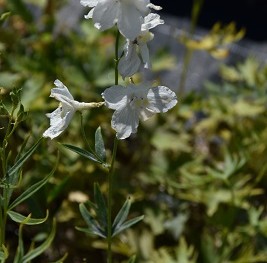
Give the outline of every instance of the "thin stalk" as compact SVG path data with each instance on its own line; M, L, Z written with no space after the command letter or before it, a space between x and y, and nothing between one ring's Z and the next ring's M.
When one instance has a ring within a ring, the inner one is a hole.
M108 237L107 235L108 248L107 255L108 253L107 259L108 257L108 263L112 263L112 211L112 205L113 189L114 173L115 171L114 166L116 158L118 145L118 140L115 136L114 140L112 156L110 168L108 172L108 216L107 220L108 224L107 229L108 227ZM114 68L115 76L115 85L118 85L119 75L118 69L119 57L119 41L120 35L119 31L117 31L115 47L115 64Z

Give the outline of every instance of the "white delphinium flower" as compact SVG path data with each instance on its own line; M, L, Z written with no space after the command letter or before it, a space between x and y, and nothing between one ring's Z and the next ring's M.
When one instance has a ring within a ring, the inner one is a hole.
M99 107L104 104L104 102L96 103L95 102L91 103L79 102L75 100L71 94L66 86L59 80L55 80L54 84L55 84L56 88L52 88L50 97L57 99L60 103L58 108L50 114L46 114L50 119L50 127L43 133L43 137L48 137L52 139L60 135L68 126L74 114L77 110L79 111L96 107Z
M85 16L86 20L92 18L94 23L95 27L103 31L112 27L117 23L118 28L121 34L125 36L128 39L133 40L140 34L141 30L142 18L150 12L150 7L156 10L160 10L161 8L150 3L150 0L81 0L80 2L83 6L87 6L92 8L89 13Z
M120 73L123 78L133 76L138 70L143 62L144 68L151 68L149 56L149 50L147 44L150 41L154 38L154 34L149 31L151 29L161 24L164 24L164 21L159 18L161 17L157 14L151 13L145 17L142 24L141 29L141 33L133 42L129 39L126 40L126 44L124 47L124 55L120 60L118 65L118 69Z
M112 117L111 126L117 133L116 135L118 139L124 139L129 137L133 133L137 133L137 128L139 124L139 118L144 121L156 113L166 112L170 109L175 106L177 102L177 98L175 93L168 88L164 86L150 87L140 85L136 85L130 84L129 86L125 87L118 85L113 86L105 90L102 94L102 96L105 101L105 105L109 108L115 110L115 111Z

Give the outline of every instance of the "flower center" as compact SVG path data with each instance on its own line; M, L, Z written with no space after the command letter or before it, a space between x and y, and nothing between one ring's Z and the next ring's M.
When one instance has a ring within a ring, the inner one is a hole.
M149 103L148 104L148 99L143 97L133 96L130 101L130 104L136 108L145 108Z

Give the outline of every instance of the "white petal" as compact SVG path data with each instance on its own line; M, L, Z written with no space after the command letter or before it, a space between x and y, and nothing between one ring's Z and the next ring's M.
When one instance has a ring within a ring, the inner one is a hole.
M87 15L84 16L85 19L91 19L93 16L94 8L92 8Z
M80 1L81 5L90 7L94 7L98 4L99 0L82 0Z
M151 111L156 113L161 112L166 112L177 104L177 98L175 93L168 88L164 86L160 86L153 88L149 89L147 96L148 102L149 100L149 104L146 108Z
M102 31L112 27L117 21L118 15L119 6L119 2L115 0L101 0L103 1L99 1L93 12L93 20L95 24L96 27Z
M141 20L142 16L140 12L135 8L131 5L127 3L121 3L121 11L119 15L118 22L118 28L121 34L125 36L128 40L129 39L133 41L137 36L141 34Z
M148 6L150 2L150 0L133 0L135 5L137 9L141 12L142 16L144 16L150 12L148 11L150 11Z
M115 129L117 133L116 135L118 139L125 139L129 137L132 133L136 133L137 132L137 128L139 124L139 120L138 111L137 111L129 106L127 106L115 111L112 117L111 125L113 129Z
M74 100L73 96L71 94L68 89L62 82L57 79L57 80L54 81L54 83L57 88L53 88L51 91L51 97L53 97L59 100L61 99L58 99L62 96L66 97L71 100Z
M132 76L133 75L139 70L141 63L141 61L137 53L136 49L136 45L134 43L133 45L131 41L128 41L126 45L125 52L124 56L120 59L118 66L119 73L120 73L123 78Z
M43 137L48 137L51 139L52 139L60 135L68 126L74 114L74 111L68 111L62 118L62 113L60 108L57 108L55 111L48 115L50 119L50 127L43 133Z
M146 6L149 8L151 8L157 11L161 10L163 8L161 6L157 6L151 3L150 3Z
M116 85L109 88L108 88L101 94L103 99L104 99L108 108L116 110L127 105L127 101L128 89L124 87L119 85Z
M150 68L151 66L150 60L149 57L149 50L146 44L142 44L144 45L140 45L139 47L143 63L144 63L144 67L146 68Z
M164 24L164 20L160 19L160 16L159 15L154 13L151 13L147 15L144 19L144 21L142 25L142 31L145 31L153 28L161 24Z

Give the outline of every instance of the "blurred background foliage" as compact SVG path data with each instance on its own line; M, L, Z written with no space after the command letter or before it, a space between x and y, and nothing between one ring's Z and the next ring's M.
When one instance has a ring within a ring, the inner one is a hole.
M114 240L115 262L126 262L131 255L137 254L137 263L238 263L267 262L267 210L266 206L267 168L267 113L266 109L267 65L260 63L253 58L248 58L232 66L223 65L215 82L206 80L201 91L186 92L179 100L179 105L167 114L154 117L140 126L137 134L126 140L120 142L116 170L114 213L118 211L126 197L130 194L134 199L131 216L145 214L144 221ZM94 29L91 22L81 19L76 30L57 26L56 13L67 1L0 0L0 14L9 17L1 20L0 35L0 76L1 100L8 106L10 102L9 93L15 88L21 88L24 108L29 110L27 120L22 123L19 130L12 138L15 153L27 135L31 133L31 140L37 139L48 126L48 120L44 114L52 111L58 104L49 97L54 79L62 80L77 100L86 101L101 101L101 91L113 83L114 32L110 31L102 33ZM32 161L26 164L22 180L24 189L44 177L54 166L58 148L60 152L60 162L54 176L44 188L22 206L18 207L18 212L32 212L34 217L44 216L49 208L51 218L57 216L57 233L53 245L37 262L50 262L69 252L65 262L93 262L105 262L105 244L97 238L86 236L73 228L84 224L77 205L93 197L93 182L99 182L103 191L107 188L107 178L103 168L59 146L56 141L45 140L34 155ZM85 128L89 141L93 142L95 129L101 124L108 155L110 155L114 133L110 127L111 112L104 108L85 113ZM70 126L57 141L83 146L79 116L75 116ZM16 247L18 226L9 221L7 237L10 248ZM37 229L24 227L25 242L29 242ZM170 65L170 53L160 57L161 65L157 70L164 69L164 57L167 69ZM202 49L203 42L186 42L194 44L194 49ZM4 126L5 118L1 111L1 130ZM215 27L210 36L206 36L206 42L214 37ZM217 26L215 46L220 31ZM220 44L228 41L220 39ZM229 31L233 27L224 27Z

